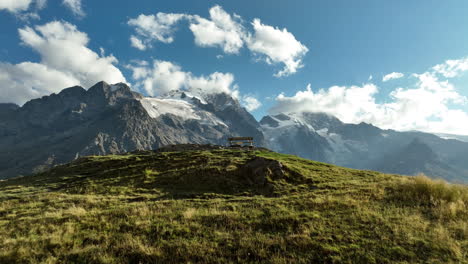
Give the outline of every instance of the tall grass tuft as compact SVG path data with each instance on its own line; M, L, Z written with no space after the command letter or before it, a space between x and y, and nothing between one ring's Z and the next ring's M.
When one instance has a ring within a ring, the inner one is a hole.
M402 179L402 181L396 184L395 192L393 198L405 203L415 205L431 208L432 215L442 218L451 218L468 217L467 208L468 210L468 187L463 185L453 184L448 183L442 180L433 180L423 174L414 177Z

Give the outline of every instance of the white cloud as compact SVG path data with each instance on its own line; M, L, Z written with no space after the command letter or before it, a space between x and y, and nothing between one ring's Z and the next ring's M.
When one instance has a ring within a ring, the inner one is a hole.
M468 71L468 57L466 57L461 59L455 60L447 60L445 63L434 66L433 69L436 73L440 74L447 78L453 78L458 76L462 73L466 71Z
M3 9L13 13L17 13L22 11L26 11L29 7L33 0L1 0L0 3L0 10L2 10Z
M128 20L129 25L135 28L136 34L142 45L136 44L137 40L131 40L134 47L138 48L144 46L151 47L151 43L157 41L165 43L172 43L174 40L175 27L178 22L184 19L190 22L189 28L193 33L195 38L195 42L198 46L207 47L213 47L217 46L222 48L227 53L238 53L243 44L244 31L238 16L234 15L234 17L227 13L219 6L215 6L210 9L210 19L203 18L197 15L193 15L174 13L164 13L160 12L155 15L147 15L141 14L136 18Z
M4 63L0 63L0 87L2 87L2 91L0 94L0 102L11 102L21 104L31 99L40 97L52 93L58 93L62 88L73 86L80 82L73 77L58 70L50 68L43 64L28 62L24 62L15 65Z
M286 28L282 29L272 27L261 23L260 19L255 19L252 23L255 33L247 39L247 43L250 50L255 53L261 55L265 55L265 61L269 64L281 63L284 64L284 69L274 75L278 77L287 76L296 73L298 69L303 68L302 59L308 51L308 48L298 41L296 39Z
M173 34L175 30L174 26L181 20L188 16L184 14L166 13L159 12L155 15L145 15L141 14L136 18L128 20L128 25L134 27L138 38L139 44L133 44L137 42L131 38L132 46L140 49L144 46L147 47L151 47L151 43L155 41L159 41L165 43L172 43L174 40ZM133 35L132 37L136 39Z
M382 81L385 82L395 79L398 79L404 77L404 74L402 73L397 72L393 72L389 74L388 74L383 77Z
M262 105L260 101L259 101L255 98L251 96L243 96L241 101L242 103L248 111L253 111L257 109Z
M129 25L135 27L136 35L131 36L131 45L141 50L151 47L151 43L155 41L166 43L172 43L174 40L173 34L175 30L175 25L181 20L187 20L194 37L196 45L202 47L217 47L222 49L224 53L231 54L238 54L244 45L255 55L260 58L255 61L264 61L270 64L284 64L283 69L275 74L276 77L288 76L297 72L297 70L303 67L303 58L308 51L308 48L296 39L294 35L285 28L281 29L266 25L261 23L260 19L254 19L251 24L254 30L252 33L244 27L242 18L236 14L228 14L221 6L217 5L209 10L210 18L204 18L197 15L170 13L157 13L156 16L140 14L137 18L128 20ZM221 58L218 54L216 58Z
M226 93L237 99L250 111L257 109L261 104L257 99L252 96L240 96L238 87L234 82L234 75L230 73L215 72L207 76L196 76L189 72L183 71L181 67L171 62L158 60L154 60L151 65L144 61L136 61L131 65L126 66L133 72L133 79L137 80L135 87L139 90L151 96L163 95L171 91L180 90L185 90L197 95L202 96L208 94Z
M28 21L34 19L40 19L38 11L42 9L46 6L47 0L0 0L0 11L5 10L15 15L19 19L24 21Z
M143 51L144 50L146 50L146 45L138 38L132 35L130 38L131 44L131 46Z
M73 14L79 17L83 17L86 15L84 11L83 12L82 4L81 0L63 0L63 4L72 11Z
M363 120L367 120L371 117L369 116L377 111L374 96L378 90L376 86L372 84L367 84L361 87L357 86L346 87L340 86L335 86L331 87L327 90L322 89L317 92L312 91L310 83L305 91L298 91L294 96L290 97L280 94L276 99L276 105L270 111L271 113L308 112L325 112L336 116L345 122L356 123Z
M447 81L439 80L433 73L427 72L422 74L416 75L417 79L416 83L405 88L398 88L389 94L389 101L384 103L378 103L376 97L379 88L373 84L366 84L362 86L353 86L349 87L339 86L334 86L326 90L322 89L316 92L312 91L309 85L305 91L300 91L290 97L280 94L276 99L276 105L270 109L271 114L282 112L323 112L331 114L348 123L368 122L385 129L408 130L417 130L429 132L441 132L457 134L468 134L468 114L462 110L449 107L449 105L462 105L467 102L467 98L459 94L453 85Z
M240 18L236 15L232 16L226 12L219 6L214 6L209 10L210 16L210 20L197 16L193 16L192 21L190 25L190 29L193 33L195 38L195 42L198 46L205 47L221 47L225 53L237 54L244 44L245 33Z
M170 62L166 61L155 60L153 63L152 68L143 65L135 66L130 67L133 72L133 78L138 81L136 85L140 90L142 90L151 96L161 95L173 90L179 90L186 86L187 77L187 73L182 71L181 70L180 66L174 64Z
M207 76L195 76L190 72L182 71L181 67L171 62L158 60L154 60L152 65L150 66L144 63L140 63L136 65L131 65L127 67L133 71L133 77L137 82L136 86L151 96L161 95L174 90L180 90L184 89L192 91L197 91L199 90L206 94L221 93L233 94L237 90L235 85L233 85L234 77L231 73L225 73L215 72Z
M119 69L114 66L118 61L113 55L101 56L87 47L89 40L87 34L77 30L75 26L65 22L54 21L44 25L19 29L19 34L23 44L30 47L40 54L41 63L25 62L14 65L2 63L1 87L9 87L9 92L0 94L0 102L12 102L21 104L30 99L51 93L72 85L80 85L87 88L102 80L112 83L127 82Z
M187 85L189 90L202 90L203 92L208 94L225 93L237 96L238 91L237 90L237 86L233 85L234 79L233 74L229 73L215 72L206 77L204 76L198 76L200 77L189 75L188 78Z
M36 1L36 5L37 9L42 9L46 7L47 1L48 0L36 0L35 3Z
M28 22L31 20L39 20L40 18L38 12L23 12L15 14L17 18L23 21Z

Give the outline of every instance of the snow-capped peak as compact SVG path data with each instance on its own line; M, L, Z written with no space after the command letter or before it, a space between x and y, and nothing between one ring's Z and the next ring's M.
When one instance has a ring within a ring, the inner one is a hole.
M214 114L199 108L199 107L184 98L179 99L171 98L157 98L145 97L139 100L142 105L151 118L157 118L162 115L171 114L179 117L184 120L198 120L205 124L212 125L218 125L227 126L224 122L215 115Z
M308 128L313 131L315 131L314 127L313 127L304 120L302 113L290 113L286 114L280 113L282 114L275 115L271 115L264 118L260 123L264 129L276 129L290 127L304 126Z
M174 99L188 101L186 102L192 103L193 99L197 99L198 100L203 104L207 104L202 94L190 91L180 90L173 90L160 96L158 98L170 99Z

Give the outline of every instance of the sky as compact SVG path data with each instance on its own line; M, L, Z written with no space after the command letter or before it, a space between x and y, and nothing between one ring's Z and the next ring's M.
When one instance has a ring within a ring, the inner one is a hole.
M330 0L326 1L292 0L185 1L119 0L0 0L0 103L11 102L21 105L29 100L60 91L64 88L76 85L88 88L102 79L108 83L127 82L134 90L149 96L159 96L176 89L209 93L226 92L237 98L259 121L264 115L284 112L327 112L348 123L370 123L385 129L408 130L468 135L468 21L468 0L410 0Z

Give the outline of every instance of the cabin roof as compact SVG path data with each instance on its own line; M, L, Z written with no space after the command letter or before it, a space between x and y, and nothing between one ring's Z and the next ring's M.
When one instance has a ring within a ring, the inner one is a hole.
M253 137L231 137L227 139L230 141L245 140L253 140Z

